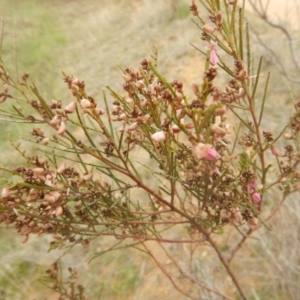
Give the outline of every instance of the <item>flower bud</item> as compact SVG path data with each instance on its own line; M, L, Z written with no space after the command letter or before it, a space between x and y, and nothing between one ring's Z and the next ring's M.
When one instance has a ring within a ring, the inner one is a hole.
M104 110L102 109L98 109L96 108L95 110L97 114L101 116L102 115L104 115Z
M70 114L74 112L76 108L77 103L75 102L77 101L73 101L68 105L66 106L64 110L66 114Z
M214 112L215 115L217 116L221 116L225 114L227 110L226 106L221 106L223 107L216 108Z
M140 102L140 106L143 107L147 107L148 105L148 100L144 99L143 98Z
M222 161L226 163L226 162L230 162L237 157L234 155L230 155L228 156L224 156L222 157Z
M26 243L27 242L29 238L29 234L26 235L25 234L21 241L22 243Z
M210 25L209 24L205 24L203 27L203 31L207 33L213 33L215 29Z
M121 115L120 113L120 117L119 115L120 120L127 121L128 119L128 115L127 117L126 113L122 113Z
M137 88L144 88L145 85L143 81L142 80L138 80L135 84Z
M151 135L151 139L155 142L159 142L158 143L166 140L166 133L162 131L158 132L157 132Z
M84 181L88 181L92 179L93 175L93 173L89 173L85 175L84 174L83 179Z
M208 144L199 143L195 144L192 150L192 153L195 158L199 160L203 159L208 161L212 161L217 160L220 156L214 148L213 149L211 145Z
M244 98L246 96L246 92L245 92L244 88L240 87L242 88L240 88L238 93L240 98Z
M49 144L50 140L49 138L44 138L43 140L42 138L41 144L45 145Z
M63 208L60 206L55 209L54 214L56 217L60 217L63 213Z
M8 188L6 187L5 187L2 189L1 196L3 199L7 199L8 198L10 193Z
M34 201L35 201L39 198L40 194L39 195L39 190L35 189L31 188L33 189L30 189L30 191L28 195L28 200L29 202Z
M293 139L293 135L289 133L284 133L283 136L286 140L292 140Z
M78 93L79 89L78 85L72 84L71 87L71 91L73 96L76 96Z
M240 70L238 76L241 78L245 79L247 76L247 71L245 69L241 69L243 70Z
M136 122L132 123L128 128L128 131L135 131L139 126L138 122Z
M242 215L240 211L238 211L234 213L234 219L238 224L242 224L243 223L243 219Z
M172 128L172 132L175 133L179 133L180 132L180 128L176 125L173 125Z
M55 115L50 122L51 125L56 125L60 123L62 118L60 115Z
M262 199L261 200L261 195L260 194L255 192L255 193L252 194L251 197L254 202L259 203L260 203Z
M79 201L75 204L75 208L77 209L81 209L83 205L82 201L81 200Z
M125 130L125 124L122 124L118 131L120 132L124 132Z
M36 176L42 174L44 170L43 168L33 168L32 170L33 172Z
M44 196L44 200L47 201L48 204L50 205L54 203L55 203L56 199L55 197L49 194L48 194Z
M250 218L249 218L247 222L248 225L251 230L255 229L257 227L258 223L258 219L254 217Z
M54 197L56 202L58 200L60 200L58 199L62 196L61 195L58 191L53 191L49 193L51 194L50 195Z
M212 124L211 127L211 131L216 134L220 136L222 136L226 135L226 131L222 128L216 125L217 124Z
M129 98L126 98L125 102L128 103L132 103L134 100L132 98L128 97Z
M194 124L191 122L186 122L185 124L184 122L184 126L186 129L190 129L194 128Z
M91 102L87 99L85 99L83 98L80 102L80 104L83 109L87 109L92 107L92 106Z
M62 120L59 128L57 132L57 134L61 136L66 132L67 128L66 121L64 120Z
M122 75L122 76L124 80L128 82L129 81L133 78L129 75L125 74Z
M76 77L72 80L72 84L73 84L78 86L80 82L78 78Z
M136 144L133 142L131 142L128 147L128 151L130 151L134 149Z
M228 210L226 209L222 209L220 212L220 217L223 219L229 219L232 213Z
M57 170L58 175L59 174L62 174L66 168L66 164L63 160L63 163L62 161Z
M276 147L275 145L271 145L270 147L273 155L280 157L284 157L285 155L284 153L279 151Z
M199 88L197 84L192 84L192 89L195 95L197 96L199 93Z

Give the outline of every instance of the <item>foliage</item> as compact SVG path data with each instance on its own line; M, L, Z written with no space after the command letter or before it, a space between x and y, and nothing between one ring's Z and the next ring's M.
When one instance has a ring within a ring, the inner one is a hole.
M36 143L40 154L34 155L23 150L25 143L12 144L26 162L12 170L3 168L18 180L9 180L2 191L0 206L0 219L7 227L11 227L24 236L25 243L30 234L50 234L53 238L49 249L69 247L80 244L87 248L95 238L110 236L116 238L116 243L100 253L132 247L149 255L179 292L192 299L199 297L199 290L191 290L163 266L151 251L147 242L154 241L160 246L181 276L192 284L213 294L230 299L230 295L222 295L220 291L199 282L193 275L194 254L198 246L210 245L231 279L242 299L248 298L234 272L231 260L249 236L267 223L287 197L299 190L299 153L292 144L299 131L299 105L294 106L296 111L279 134L275 135L262 125L268 85L269 74L264 84L262 96L258 95L262 63L262 57L257 66L253 65L249 37L248 24L244 22L244 7L239 7L236 1L200 0L201 7L209 13L208 19L200 14L196 2L192 2L190 9L202 34L201 38L207 47L195 47L207 58L202 83L192 86L193 99L189 99L182 83L177 80L169 81L160 73L157 61L158 50L154 47L151 61L144 59L137 70L128 67L122 70L124 91L121 95L108 86L101 101L90 95L84 82L72 75L63 74L63 79L75 100L68 104L56 99L49 104L39 92L30 75L25 73L21 78L13 78L2 60L0 75L3 85L0 102L11 102L11 110L1 109L0 114L13 122L33 124L30 141ZM229 256L225 256L215 237L223 232L225 226L233 226L242 236L230 250ZM188 252L191 263L189 268L182 268L163 245L169 243L191 245ZM265 205L270 201L267 196L279 187L280 191L276 207L267 216L263 215ZM26 104L32 111L21 110L13 100ZM286 141L284 151L279 151L275 144L280 140ZM171 235L174 231L182 233L180 238Z

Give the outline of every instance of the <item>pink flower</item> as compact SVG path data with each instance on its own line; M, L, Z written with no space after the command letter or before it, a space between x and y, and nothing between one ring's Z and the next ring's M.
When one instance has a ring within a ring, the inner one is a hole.
M210 62L213 66L214 65L219 63L219 59L217 55L216 50L217 43L215 42L213 42L213 43L206 47L206 50L210 51Z
M257 203L260 203L262 200L261 195L255 191L257 184L254 182L252 182L248 184L247 189L248 194L250 194L253 201Z
M248 184L247 188L247 192L250 194L254 193L255 192L256 184L255 182L252 182Z
M256 192L252 194L251 197L254 202L259 203L261 202L261 195L258 193Z
M219 155L215 149L213 148L209 148L208 147L207 152L204 158L204 159L209 161L213 161L217 159L218 159Z
M209 161L213 161L217 160L220 156L216 150L210 145L208 144L199 143L195 144L192 150L192 152L195 158L200 160L203 159Z

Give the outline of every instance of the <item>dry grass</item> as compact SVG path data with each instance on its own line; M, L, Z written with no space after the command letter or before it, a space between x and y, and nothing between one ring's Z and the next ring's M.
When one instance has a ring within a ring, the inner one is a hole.
M32 74L46 99L59 98L66 103L71 99L61 79L60 70L73 74L86 81L89 92L101 103L101 94L103 89L107 84L121 92L121 79L118 65L137 67L142 58L150 58L152 45L159 49L159 61L160 69L169 79L176 78L182 80L188 87L194 82L198 82L202 79L203 59L198 52L188 45L190 42L202 47L199 30L191 23L188 11L189 0L145 0L123 1L116 0L86 1L48 1L2 0L0 4L4 7L4 20L6 25L4 45L4 57L9 61L13 61L14 37L14 20L17 20L16 38L19 72L26 71ZM300 257L299 250L300 207L298 199L294 197L286 202L268 228L264 228L245 244L244 248L237 254L234 265L250 299L299 300L300 288ZM101 299L142 299L146 300L159 299L186 299L176 293L169 282L153 265L149 258L132 250L111 253L97 259L90 264L86 264L94 252L99 250L112 241L96 240L88 250L77 247L64 256L64 266L75 266L81 271L83 281L92 300L96 299L102 287ZM1 233L0 262L2 267L0 273L0 287L7 292L7 299L45 299L56 299L37 280L42 273L62 252L57 250L47 254L47 237L30 239L25 245L20 245L20 238L2 228ZM234 295L234 290L217 261L213 260L211 250L201 247L194 268L195 275L202 282ZM269 116L272 121L266 118L265 125L276 129L282 122L282 118L290 104L290 98L287 93L287 89L280 76L274 76L270 92ZM167 246L178 262L184 267L188 264L185 258L185 248L181 245ZM229 228L219 242L224 248L231 247L236 236L233 229ZM149 247L156 253L165 267L171 266L170 261L158 246L150 243ZM275 193L264 198L266 210L271 210L278 201ZM266 27L262 27L264 31L265 40L276 47L271 31ZM21 137L27 129L9 126L6 131L15 131L15 137ZM203 299L219 300L205 292L199 292ZM1 160L4 161L10 150L4 145ZM258 53L265 51L261 46L255 45ZM266 71L274 69L270 62L266 67ZM288 68L293 68L287 58L286 63ZM197 286L191 285L191 289L197 290ZM175 236L180 236L180 232L174 232ZM14 63L9 64L14 70ZM283 51L279 54L286 57ZM6 138L2 133L1 140ZM299 88L294 91L299 94Z

